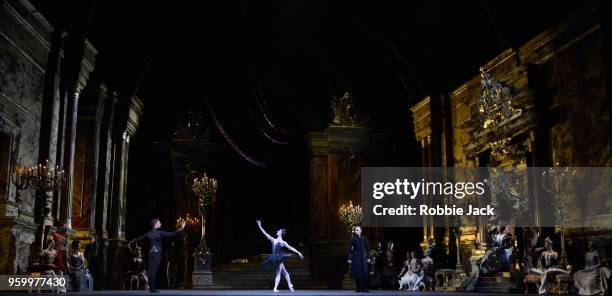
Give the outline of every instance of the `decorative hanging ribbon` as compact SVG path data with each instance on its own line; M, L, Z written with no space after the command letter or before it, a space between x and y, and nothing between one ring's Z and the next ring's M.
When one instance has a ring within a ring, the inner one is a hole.
M207 105L212 118L221 134L231 147L241 156L247 161L257 166L262 167L269 167L269 164L261 161L250 155L245 151L241 149L231 136L225 129L219 119L216 115L210 101L207 101Z
M275 125L271 119L270 113L265 103L262 103L260 98L262 95L261 90L259 85L258 83L259 94L255 93L254 94L257 105L262 115L268 126L272 128L275 131L282 134L286 135L288 136L293 134L289 132L288 132L282 128Z

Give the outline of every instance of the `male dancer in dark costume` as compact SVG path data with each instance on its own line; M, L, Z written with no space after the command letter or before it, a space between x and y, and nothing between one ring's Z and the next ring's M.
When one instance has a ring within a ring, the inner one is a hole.
M348 263L350 264L351 272L351 276L354 278L357 292L369 292L369 272L368 265L371 261L370 254L370 246L367 238L361 235L362 231L361 226L358 225L354 227L354 234L349 241L347 253Z
M160 231L161 223L158 217L151 220L152 230L135 239L130 242L130 244L143 239L147 237L150 241L149 261L148 263L149 289L151 293L156 293L160 292L156 288L156 274L161 260L162 242L162 238L167 237L174 237L178 236L180 232L182 232L185 226L185 222L183 222L178 230L173 232Z

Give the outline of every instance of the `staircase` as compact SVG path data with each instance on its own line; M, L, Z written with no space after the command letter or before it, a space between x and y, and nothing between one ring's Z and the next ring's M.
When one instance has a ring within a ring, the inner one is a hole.
M261 267L261 263L269 254L262 254L248 258L248 263L232 263L213 266L212 275L212 285L205 286L204 289L272 289L274 284L275 270L268 270ZM325 281L313 281L309 272L310 262L306 259L302 260L296 257L285 262L285 266L290 275L292 283L296 289L326 289L327 285ZM281 281L278 288L284 290L288 289L287 284L283 276L281 274Z
M475 291L481 293L523 293L525 290L524 283L521 281L514 280L509 272L500 272L493 276L488 276L480 277L476 286Z

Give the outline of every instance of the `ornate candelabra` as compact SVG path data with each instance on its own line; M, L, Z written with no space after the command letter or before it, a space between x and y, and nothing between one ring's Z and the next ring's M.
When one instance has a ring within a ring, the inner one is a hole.
M59 166L49 167L48 160L43 164L39 164L28 169L22 166L16 166L14 170L11 174L11 182L15 185L18 190L23 190L31 187L35 192L35 214L39 224L37 239L37 245L38 249L42 249L44 238L44 221L46 217L50 215L50 211L51 205L46 193L58 190L65 179L65 175L64 171L59 169Z
M18 190L23 190L29 187L35 190L36 195L37 209L37 216L42 219L49 214L49 208L46 193L58 190L65 178L65 174L63 170L60 170L58 166L54 168L48 166L48 159L44 165L40 164L27 169L22 166L16 166L11 175L11 180Z
M206 174L199 178L195 178L193 182L192 189L195 195L198 196L199 200L201 232L201 239L197 251L200 254L205 254L210 252L206 243L205 235L206 225L206 219L208 207L212 201L212 198L216 195L217 187L217 180L213 178L209 178Z
M554 166L541 173L543 178L542 184L545 190L553 194L555 201L555 214L559 226L561 241L561 254L559 264L563 269L568 265L567 256L565 248L565 244L564 229L568 214L568 208L573 196L573 183L576 176L576 170L570 167L562 167L559 161Z
M350 235L352 231L352 227L360 223L362 219L362 207L359 205L353 205L351 200L349 203L341 205L339 209L339 217L341 222L345 228L348 234Z
M194 193L199 199L201 234L200 242L194 253L194 268L192 284L194 288L199 288L211 285L212 283L211 260L212 255L206 243L206 220L208 208L216 194L218 188L216 179L210 178L205 174L202 177L193 179L192 189Z

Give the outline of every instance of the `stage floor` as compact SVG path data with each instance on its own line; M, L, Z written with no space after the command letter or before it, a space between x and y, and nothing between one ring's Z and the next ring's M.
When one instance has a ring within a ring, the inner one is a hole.
M473 295L485 295L489 296L500 295L509 295L504 293L477 293L455 292L444 292L428 291L422 292L394 291L386 290L384 291L374 290L368 293L363 293L346 290L297 290L293 292L286 290L282 290L278 293L274 293L270 290L160 290L160 293L150 293L144 290L134 291L136 290L103 290L105 291L81 292L72 292L59 294L43 293L36 295L61 295L110 296L120 296L124 295L128 296L147 295L181 296L186 295L221 296L225 296L229 295L234 296L269 296L273 295L286 296L342 296L365 295L385 296L410 295L425 295L429 296L444 295L458 295L462 296ZM11 295L22 296L24 293L0 293L0 295Z

